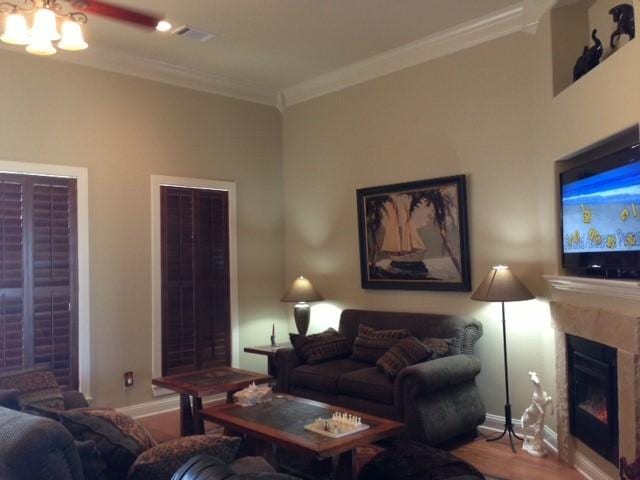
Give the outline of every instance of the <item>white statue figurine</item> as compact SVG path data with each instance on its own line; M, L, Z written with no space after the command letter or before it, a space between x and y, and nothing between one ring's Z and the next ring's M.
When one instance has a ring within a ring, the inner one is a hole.
M524 412L521 419L523 431L523 450L534 456L543 457L548 454L543 442L545 412L547 405L551 404L551 414L553 414L553 407L552 398L544 390L540 380L535 372L528 372L534 387L531 404Z

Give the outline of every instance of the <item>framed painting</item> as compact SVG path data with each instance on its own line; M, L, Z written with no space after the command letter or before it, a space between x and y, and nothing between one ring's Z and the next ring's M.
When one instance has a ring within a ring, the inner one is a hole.
M471 291L471 280L466 199L466 179L464 175L448 177L361 189L357 191L362 289L377 289L436 290L443 291Z

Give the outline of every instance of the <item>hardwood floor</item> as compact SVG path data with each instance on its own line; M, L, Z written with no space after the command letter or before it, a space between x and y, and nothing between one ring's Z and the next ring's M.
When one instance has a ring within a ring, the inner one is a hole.
M508 441L504 438L496 442L487 442L482 436L473 441L457 448L452 451L455 455L478 468L483 474L507 480L585 480L582 475L562 462L553 453L544 458L536 458L520 450L515 454L511 451Z
M511 451L507 442L503 440L489 443L479 436L477 439L452 450L455 455L473 465L486 475L504 480L585 480L580 474L558 460L556 456L551 454L545 458L537 458L520 451L514 455ZM179 437L179 413L175 411L139 419L140 423L145 427L158 442L162 442ZM217 426L206 422L206 428L208 432L221 429Z

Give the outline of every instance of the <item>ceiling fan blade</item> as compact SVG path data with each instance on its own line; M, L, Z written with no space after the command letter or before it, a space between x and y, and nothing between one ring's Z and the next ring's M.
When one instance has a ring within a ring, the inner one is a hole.
M143 27L151 29L155 29L162 17L148 13L130 9L99 0L71 0L71 3L77 8L81 9L84 13L98 15L120 21L131 23Z

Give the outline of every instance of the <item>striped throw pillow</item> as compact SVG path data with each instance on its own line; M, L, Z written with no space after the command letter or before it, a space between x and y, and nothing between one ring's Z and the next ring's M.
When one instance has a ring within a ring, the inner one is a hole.
M412 336L401 340L393 346L383 355L378 360L376 364L378 369L386 373L391 379L395 378L402 369L406 367L420 362L428 358L429 352L425 344L416 338Z
M308 364L317 364L330 359L347 356L351 353L351 346L348 340L345 336L330 327L329 329L324 332L307 336L296 334L290 334L290 338L292 345L295 350L297 355Z
M409 331L405 329L375 330L374 328L361 324L359 326L358 335L354 341L352 359L366 363L375 364L382 355L399 341L412 335Z

